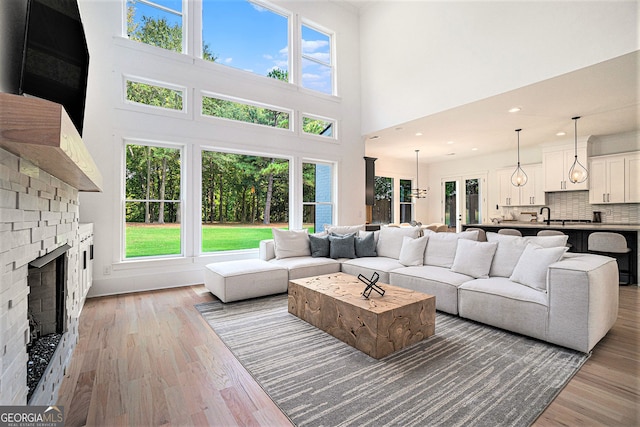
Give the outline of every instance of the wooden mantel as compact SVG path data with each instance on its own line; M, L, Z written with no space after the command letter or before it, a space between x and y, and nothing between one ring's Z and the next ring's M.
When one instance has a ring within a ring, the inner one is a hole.
M95 192L102 191L102 176L79 134L62 105L45 100L4 93L0 93L0 147L32 163L38 167L80 191Z

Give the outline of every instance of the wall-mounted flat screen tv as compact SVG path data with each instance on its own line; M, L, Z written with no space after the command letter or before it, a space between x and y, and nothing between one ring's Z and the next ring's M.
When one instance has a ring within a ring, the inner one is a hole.
M86 89L89 63L89 55L84 31L80 16L77 0L28 0L28 4L20 89L20 93L45 99L62 104L81 135L82 134L84 117Z

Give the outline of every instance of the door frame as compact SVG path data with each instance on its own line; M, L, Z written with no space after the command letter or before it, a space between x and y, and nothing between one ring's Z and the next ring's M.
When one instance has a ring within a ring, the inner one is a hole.
M467 180L478 179L479 183L479 219L481 223L488 216L487 187L488 172L484 172L472 173L468 174L448 176L441 178L441 192L440 196L441 210L441 222L445 224L445 182L456 182L456 210L455 214L456 218L456 232L462 231L462 225L466 224L466 219L463 214L466 210L466 198L460 196L464 193L459 189L464 188L463 185Z

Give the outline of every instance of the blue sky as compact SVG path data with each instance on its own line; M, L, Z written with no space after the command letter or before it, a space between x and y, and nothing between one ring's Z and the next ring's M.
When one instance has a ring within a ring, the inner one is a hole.
M219 63L263 75L275 68L289 71L288 30L286 17L244 0L203 0L203 40L216 57ZM330 57L330 40L328 36L303 25L302 37L303 65L302 86L327 93L331 93ZM164 17L171 23L179 23L180 17L137 2L136 20L141 19L142 15ZM181 12L181 0L152 0L157 4Z

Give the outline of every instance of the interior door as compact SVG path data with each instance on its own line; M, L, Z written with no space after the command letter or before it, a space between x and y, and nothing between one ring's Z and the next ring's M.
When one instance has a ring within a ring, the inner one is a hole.
M446 224L457 232L461 231L463 224L471 224L482 223L487 214L487 203L485 193L486 183L487 179L486 174L474 174L474 175L446 178L442 179L441 183L442 193L441 197L442 209L442 222Z

